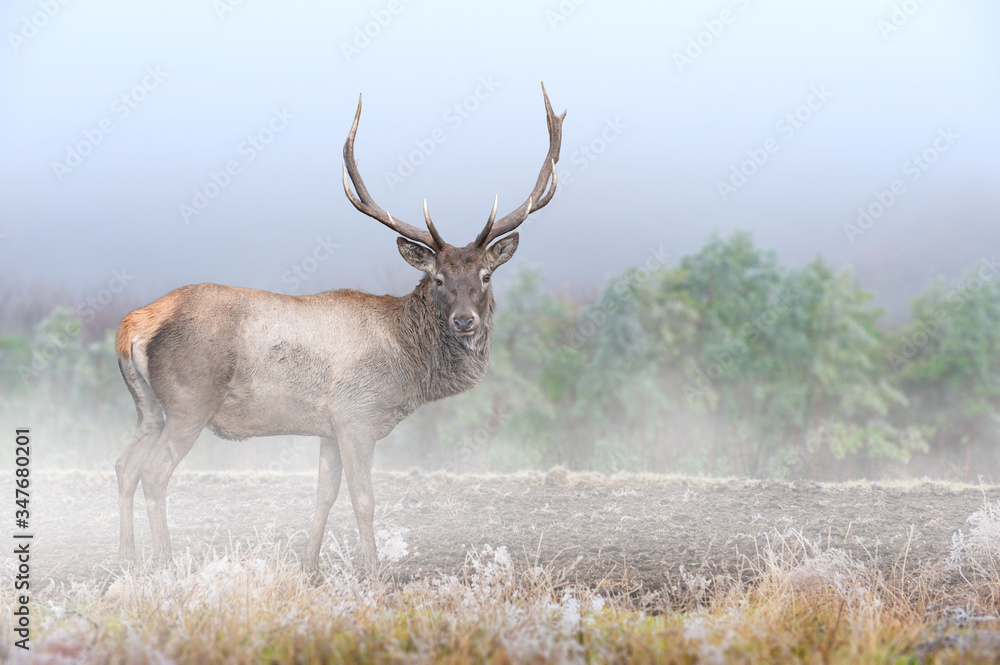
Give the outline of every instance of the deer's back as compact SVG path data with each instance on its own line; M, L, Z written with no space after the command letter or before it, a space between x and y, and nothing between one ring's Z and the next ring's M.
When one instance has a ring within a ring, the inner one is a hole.
M179 288L153 303L124 317L115 342L121 359L135 363L156 394L169 418L171 398L219 401L219 408L208 425L218 434L235 439L274 434L332 435L336 421L363 419L376 422L388 413L393 425L415 407L406 406L407 385L414 380L412 369L393 338L393 317L398 315L398 298L347 291L328 292L311 296L289 296L258 290L207 284Z

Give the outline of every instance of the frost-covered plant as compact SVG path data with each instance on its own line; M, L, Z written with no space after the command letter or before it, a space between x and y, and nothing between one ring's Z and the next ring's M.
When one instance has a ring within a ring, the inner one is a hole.
M869 571L863 563L854 559L848 552L837 548L832 548L813 557L808 558L792 570L787 580L795 591L809 591L829 588L833 590L847 602L855 601L867 595L869 589L865 581Z
M679 573L686 589L690 593L692 597L700 601L707 599L710 588L715 580L700 574L687 572L684 565L679 565Z
M949 562L959 570L968 569L977 574L997 579L1000 575L1000 501L992 503L987 502L982 509L969 516L967 520L972 526L967 534L961 530L953 534Z
M494 548L487 543L479 553L473 553L469 558L468 562L474 572L471 580L472 589L487 594L496 586L510 587L513 582L513 575L514 571L513 564L506 546Z
M576 632L580 628L581 620L581 605L578 599L575 597L572 589L565 589L559 607L560 615L561 613L560 622L563 632L570 633Z
M685 618L683 625L683 638L697 650L698 662L710 665L722 665L727 662L726 657L726 650L735 640L738 634L728 622L718 622L705 615L697 614Z
M375 537L379 561L386 561L392 563L396 563L409 554L408 545L403 537L410 529L403 527L393 526L387 529L380 529L376 532Z

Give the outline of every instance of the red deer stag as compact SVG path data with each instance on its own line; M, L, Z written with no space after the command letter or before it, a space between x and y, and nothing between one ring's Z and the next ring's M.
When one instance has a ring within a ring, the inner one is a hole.
M156 561L170 562L171 548L166 519L165 493L169 479L204 427L229 440L272 435L305 435L321 437L317 505L304 555L303 569L315 572L329 513L337 497L344 471L358 525L364 564L369 575L376 571L377 557L373 525L375 507L371 473L375 444L420 405L471 389L482 381L488 366L494 302L490 274L512 257L519 243L515 230L532 212L545 206L555 193L563 114L556 117L543 87L550 146L532 192L522 205L496 222L497 200L482 232L466 247L454 247L441 240L424 203L425 231L393 217L375 203L362 180L353 151L361 110L361 99L344 148L344 191L354 207L401 235L396 244L404 260L425 274L411 294L401 297L340 290L305 296L289 296L252 289L206 284L184 286L125 316L115 337L120 369L139 413L137 431L116 465L119 493L121 558L135 557L133 510L135 489L141 479Z

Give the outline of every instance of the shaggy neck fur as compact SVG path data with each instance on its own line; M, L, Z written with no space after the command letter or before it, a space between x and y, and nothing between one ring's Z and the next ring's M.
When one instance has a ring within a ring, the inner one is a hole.
M422 403L441 399L470 389L478 385L485 376L489 362L493 312L495 304L491 290L487 310L482 315L476 334L462 339L455 335L446 318L438 311L431 293L431 281L425 276L412 293L402 298L397 334L398 341L413 364L419 384L419 395Z

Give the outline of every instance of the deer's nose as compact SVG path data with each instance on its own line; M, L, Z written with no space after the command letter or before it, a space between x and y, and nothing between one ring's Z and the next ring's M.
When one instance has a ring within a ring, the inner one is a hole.
M456 331L460 333L464 333L472 331L475 327L476 323L476 318L474 315L468 318L462 317L453 317L453 324Z

